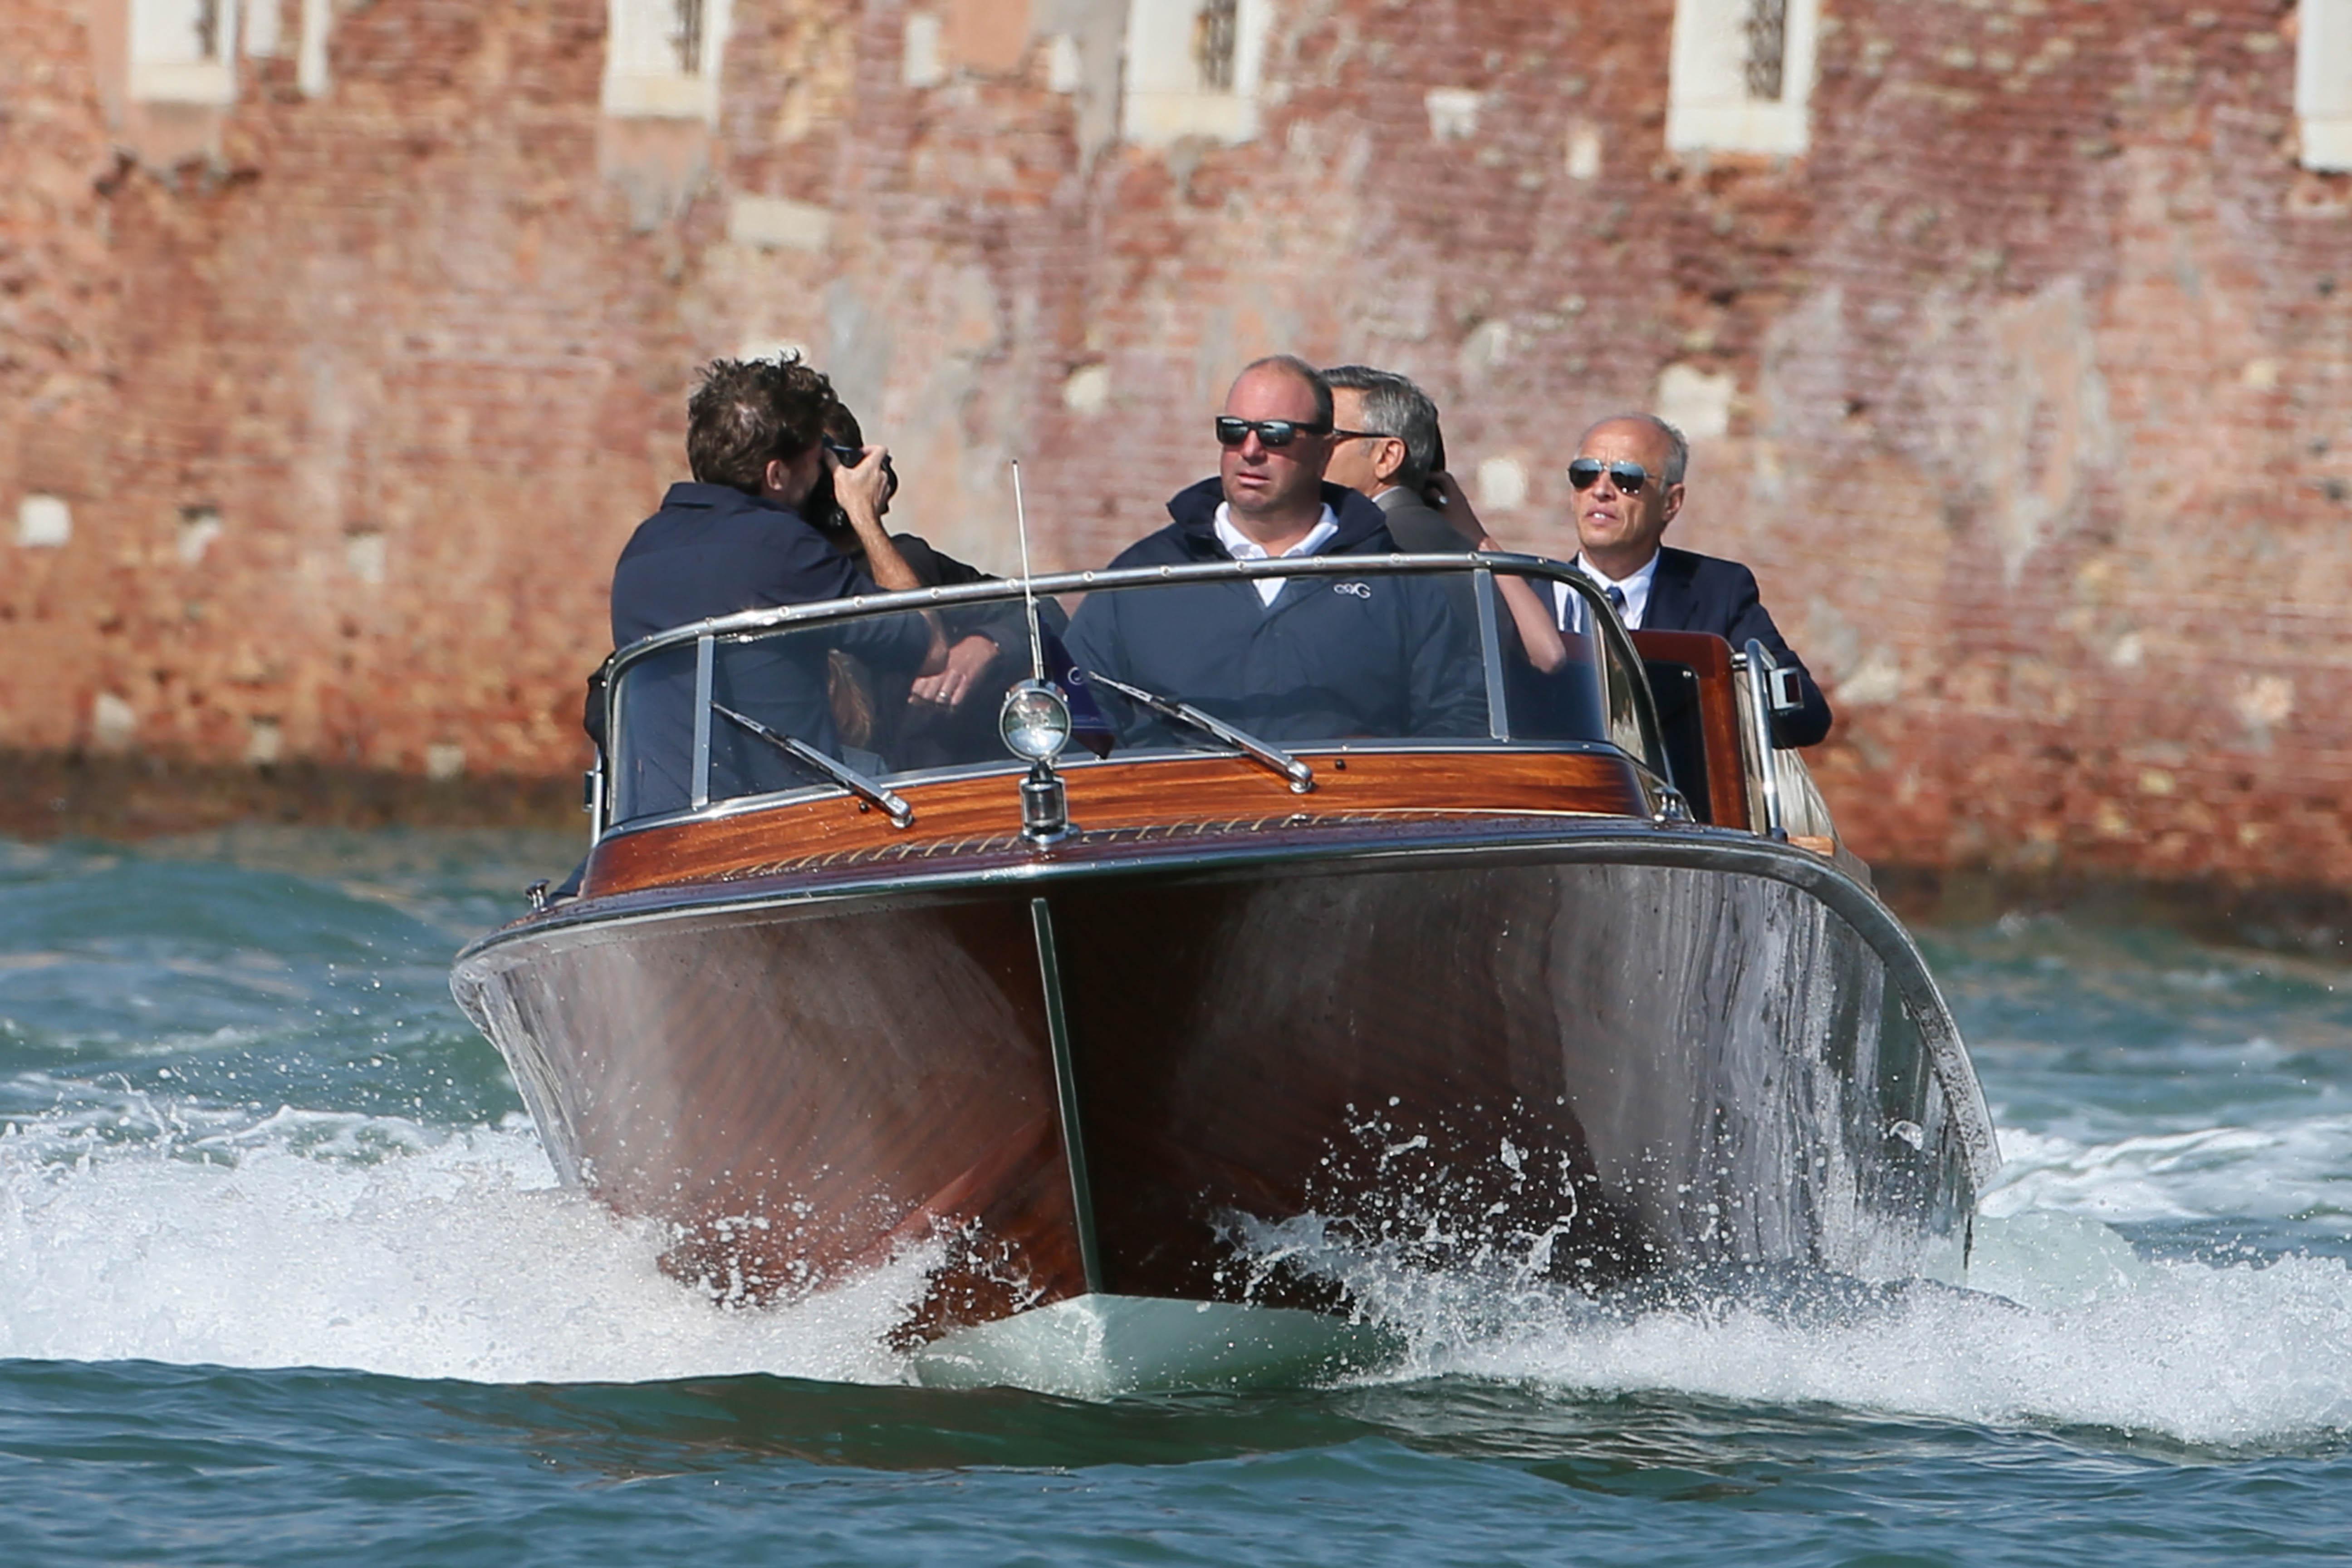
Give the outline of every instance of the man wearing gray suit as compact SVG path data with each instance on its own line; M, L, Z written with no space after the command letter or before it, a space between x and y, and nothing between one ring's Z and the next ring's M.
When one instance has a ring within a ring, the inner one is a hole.
M1475 518L1459 488L1443 470L1443 444L1436 405L1414 383L1402 375L1362 365L1345 365L1322 372L1332 389L1334 424L1326 481L1356 489L1381 507L1390 533L1401 550L1413 553L1448 553L1498 549ZM1547 673L1559 668L1567 657L1558 628L1526 580L1506 575L1496 583L1531 663ZM1462 613L1471 615L1468 580L1454 578L1447 584ZM1433 490L1449 499L1448 510L1441 511L1424 498Z
M1407 377L1361 365L1347 365L1326 370L1323 374L1333 389L1335 426L1326 480L1364 493L1383 510L1390 532L1401 549L1412 553L1461 552L1472 548L1475 540L1465 536L1423 498L1423 489L1442 463L1438 415L1433 401Z

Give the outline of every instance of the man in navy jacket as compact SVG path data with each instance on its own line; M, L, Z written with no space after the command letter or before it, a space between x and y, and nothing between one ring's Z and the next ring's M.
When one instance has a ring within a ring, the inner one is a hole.
M1308 577L1201 584L1091 594L1072 620L1069 642L1075 664L1193 704L1271 742L1352 737L1468 736L1486 733L1484 688L1475 637L1435 579L1371 574L1360 578ZM1172 522L1120 553L1113 568L1325 554L1386 554L1397 550L1380 508L1357 491L1322 482L1333 432L1331 389L1312 367L1286 355L1251 364L1234 383L1216 426L1223 452L1220 475L1185 489L1167 504ZM1139 713L1125 733L1130 743L1162 740L1165 731Z
M867 447L856 466L843 466L819 439L835 400L825 377L790 357L781 361L717 361L707 367L688 406L688 454L695 482L671 485L659 511L641 524L622 552L614 577L610 611L615 648L666 629L736 612L921 586L881 521L886 452ZM879 668L930 674L945 667L945 646L936 616L914 613L843 623L719 650L713 700L830 754L841 754L827 691L827 655L836 647ZM621 711L625 728L617 774L620 810L632 816L683 808L689 801L694 721L694 648L667 651L625 673ZM715 714L711 722L712 799L812 781L775 748ZM864 545L871 576L834 548L796 510L829 469L839 505Z
M1723 637L1739 650L1750 637L1759 640L1780 666L1796 669L1803 706L1775 717L1776 740L1783 746L1811 746L1826 738L1833 721L1829 704L1801 659L1791 651L1762 605L1753 572L1739 563L1662 546L1662 536L1683 505L1688 447L1679 430L1651 415L1634 413L1607 418L1588 430L1570 468L1580 545L1576 564L1609 595L1630 629L1703 631ZM1563 626L1575 630L1579 600L1555 584L1556 606Z

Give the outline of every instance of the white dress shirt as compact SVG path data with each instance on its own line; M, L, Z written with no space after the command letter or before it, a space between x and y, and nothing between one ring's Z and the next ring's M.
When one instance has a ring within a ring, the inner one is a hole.
M1214 515L1214 533L1237 562L1273 559L1270 552L1235 528L1230 521L1227 504L1221 501ZM1335 537L1339 528L1333 510L1327 504L1323 507L1320 520L1301 542L1283 552L1283 558L1311 556L1318 552ZM1255 580L1254 584L1265 606L1271 607L1288 580L1284 578L1273 577Z
M1620 617L1630 631L1642 628L1659 557L1654 552L1646 563L1622 581L1609 577L1579 553L1573 563L1605 594L1608 587L1616 586L1625 598ZM1582 601L1567 584L1553 583L1557 621L1563 630L1583 631Z

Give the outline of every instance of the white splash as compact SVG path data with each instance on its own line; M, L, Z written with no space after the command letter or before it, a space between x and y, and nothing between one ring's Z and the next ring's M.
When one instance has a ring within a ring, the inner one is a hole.
M908 1256L878 1273L786 1308L728 1310L658 1272L659 1236L556 1187L527 1124L451 1131L393 1119L286 1111L231 1127L187 1108L84 1104L0 1132L0 1357L336 1368L492 1383L633 1381L759 1372L841 1382L899 1383L908 1373L885 1339L922 1289L929 1258ZM2153 1140L2131 1139L2097 1150L2004 1130L2004 1145L2020 1154L1980 1218L1969 1292L1928 1286L1809 1305L1717 1298L1618 1312L1507 1269L1443 1275L1342 1253L1311 1218L1268 1228L1257 1243L1347 1279L1375 1315L1405 1330L1410 1353L1388 1377L1474 1376L1522 1383L1575 1396L1656 1390L1784 1405L1808 1403L1997 1426L2095 1426L2231 1447L2352 1433L2352 1271L2339 1259L2296 1256L2261 1265L2145 1260L2094 1215L2193 1212L2194 1159L2148 1170ZM108 1143L105 1124L127 1120L173 1132ZM2236 1147L2220 1135L2166 1145L2169 1158ZM2273 1154L2332 1134L2271 1134ZM2242 1209L2251 1196L2242 1169L2231 1185Z
M2352 1369L2342 1348L2352 1342L2352 1279L2339 1261L2292 1258L2264 1268L2158 1263L2103 1299L2055 1310L2023 1309L1992 1298L1926 1290L1834 1322L1743 1307L1655 1311L1617 1323L1581 1322L1571 1331L1548 1331L1539 1324L1501 1342L1466 1346L1427 1367L1601 1391L1667 1390L1786 1405L1810 1402L1990 1425L2084 1425L2161 1434L2186 1441L2236 1447L2352 1429Z
M1802 1279L1736 1282L1634 1305L1601 1305L1507 1268L1444 1277L1339 1247L1313 1217L1251 1229L1253 1250L1344 1281L1370 1314L1404 1329L1412 1350L1383 1379L1468 1375L1546 1386L1578 1394L1668 1392L1775 1405L1822 1404L1926 1418L2014 1426L2091 1426L2231 1448L2345 1436L2352 1422L2352 1268L2337 1258L2302 1255L2239 1263L2146 1259L2097 1217L2182 1216L2233 1195L2245 1213L2255 1168L2275 1176L2283 1165L2342 1201L2347 1165L2336 1125L2307 1122L2256 1133L2225 1130L2090 1147L2002 1130L2003 1147L2020 1154L1980 1214L1967 1290L1927 1284L1814 1291Z
M186 1141L99 1144L58 1123L14 1125L0 1136L0 1356L91 1361L128 1359L253 1367L317 1366L486 1382L637 1381L755 1372L850 1382L903 1382L901 1361L883 1341L922 1289L927 1260L913 1256L841 1289L783 1309L726 1310L656 1270L661 1241L653 1227L625 1226L583 1195L555 1188L537 1139L522 1121L453 1133L393 1119L283 1113L231 1134L207 1128ZM82 1152L61 1165L61 1139L79 1136Z

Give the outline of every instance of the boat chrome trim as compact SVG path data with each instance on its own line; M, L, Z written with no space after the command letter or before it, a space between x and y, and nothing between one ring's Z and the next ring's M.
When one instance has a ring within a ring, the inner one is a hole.
M1041 595L1178 583L1269 577L1468 574L1482 568L1561 582L1595 605L1609 607L1600 590L1573 563L1504 551L1375 555L1320 555L1066 572L1028 578L1007 578L747 610L692 622L640 638L615 651L605 662L609 673L663 650L707 637L737 637L869 615L931 609L943 605L1020 599L1026 589ZM1627 637L1618 650L1637 666L1639 661Z
M810 744L714 701L709 708L759 738L771 743L804 765L823 774L844 790L883 810L895 828L908 828L914 820L914 811L905 799L864 773L835 759Z
M1100 1293L1104 1289L1097 1229L1086 1152L1084 1130L1076 1082L1066 1012L1050 906L1043 893L1030 899L1031 921L1040 964L1047 1033L1060 1117L1059 1125L1071 1189L1082 1275L1089 1293Z
M673 901L607 910L603 898L580 900L476 939L457 954L457 969L494 960L499 948L561 937L593 938L614 929L711 916L929 895L939 898L1021 887L1044 889L1062 880L1143 876L1208 877L1252 872L1271 862L1311 868L1489 862L1573 864L1609 863L1745 874L1784 883L1821 900L1876 952L1920 1032L1951 1106L1972 1178L1980 1193L2000 1167L1990 1116L1956 1022L1913 938L1874 893L1832 860L1795 846L1734 828L1620 818L1561 817L1530 827L1456 828L1442 839L1269 846L1250 840L1164 852L1147 862L1025 857L1018 862L962 869L900 870L816 888L746 889L719 894L707 883L672 890ZM641 900L647 893L614 895Z
M727 797L700 807L633 818L606 829L594 841L600 843L656 829L717 822L766 808L844 797L829 785L805 784L764 794ZM1334 758L1462 752L1477 758L1497 754L1495 749L1477 738L1446 738L1318 742L1297 750L1300 757ZM1175 747L1120 751L1108 758L1066 753L1055 761L1056 772L1066 779L1079 778L1095 769L1217 759L1244 760L1215 750ZM1029 765L1008 754L1002 762L961 764L892 775L898 788L911 789L936 784L1025 775ZM1586 740L1514 743L1512 755L1602 756L1624 761L1643 776L1660 776L1611 742Z
M689 807L698 811L709 804L710 747L710 722L713 702L715 639L707 634L697 639Z
M714 643L856 616L1160 584L1272 577L1409 574L1507 574L1561 584L1592 607L1588 622L1605 647L1604 721L1613 743L1662 778L1668 776L1661 730L1640 655L1597 585L1572 563L1513 552L1478 552L1292 557L1075 572L1001 579L744 611L693 622L638 639L611 654L600 668L605 682L607 769L616 764L624 720L622 675L627 668L668 648L697 643L697 731L690 814L709 805L708 711ZM1482 642L1496 658L1501 630L1492 591L1479 598ZM1621 679L1632 710L1633 735L1622 735L1609 692ZM604 832L630 830L670 816L599 824ZM1487 686L1492 721L1496 684L1490 668ZM609 814L614 798L608 789L603 805Z
M1507 743L1511 740L1500 635L1481 635L1482 661L1491 739ZM1492 570L1482 566L1473 574L1474 591L1482 629L1500 627L1497 595Z
M1755 765L1752 774L1760 795L1765 836L1784 842L1788 837L1779 775L1779 749L1774 740L1768 688L1771 675L1779 667L1759 639L1748 638L1744 650L1734 658L1734 677L1745 697L1742 723L1751 745Z

